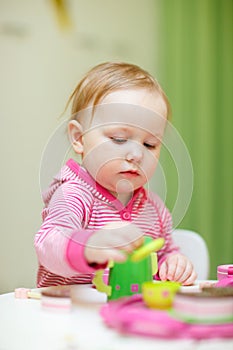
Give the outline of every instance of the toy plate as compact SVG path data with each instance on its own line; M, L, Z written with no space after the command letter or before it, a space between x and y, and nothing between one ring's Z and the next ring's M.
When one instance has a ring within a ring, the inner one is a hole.
M167 311L163 311L147 308L142 299L141 295L132 295L134 296L119 299L116 301L109 302L100 309L100 313L107 325L114 328L121 333L128 334L133 334L161 338L179 339L184 338L199 339L222 338L233 338L233 323L217 324L193 324L185 322L175 318Z

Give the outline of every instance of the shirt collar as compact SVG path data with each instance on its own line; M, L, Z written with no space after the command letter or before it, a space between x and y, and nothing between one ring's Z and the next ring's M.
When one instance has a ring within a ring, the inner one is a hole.
M131 210L136 199L140 196L142 201L142 199L146 199L146 193L145 188L141 187L134 191L134 193L132 197L125 207L114 195L113 195L105 188L95 181L93 177L90 175L88 171L75 161L73 159L69 159L66 163L67 166L81 179L87 184L91 192L100 199L112 205L120 212L121 210L125 210L126 208L131 211Z

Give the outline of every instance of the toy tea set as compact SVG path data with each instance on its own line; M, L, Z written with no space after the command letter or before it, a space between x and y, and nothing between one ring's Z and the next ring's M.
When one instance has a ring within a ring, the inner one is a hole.
M162 238L153 240L149 237L145 237L143 246L138 249L128 256L126 262L122 263L109 263L109 276L107 278L103 270L99 270L95 275L93 282L98 290L107 294L108 299L108 303L101 307L100 313L106 324L122 333L149 336L163 338L187 338L200 339L221 337L222 338L233 338L233 265L222 265L218 267L218 282L210 286L204 287L196 292L183 292L180 284L175 282L165 281L167 282L154 281L153 276L158 272L157 257L156 251L160 250L165 242Z

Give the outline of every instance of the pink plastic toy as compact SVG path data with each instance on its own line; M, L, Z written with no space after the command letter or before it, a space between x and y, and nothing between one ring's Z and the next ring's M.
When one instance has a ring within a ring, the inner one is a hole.
M220 338L232 338L233 332L233 323L215 324L195 324L184 322L173 317L169 312L158 310L153 310L146 307L140 295L134 295L132 296L119 299L115 301L111 301L101 308L100 312L107 325L114 328L121 333L134 334L153 337L170 339L187 338L197 339Z
M217 275L218 281L215 285L215 287L233 287L233 265L231 264L227 265L219 265L217 269Z

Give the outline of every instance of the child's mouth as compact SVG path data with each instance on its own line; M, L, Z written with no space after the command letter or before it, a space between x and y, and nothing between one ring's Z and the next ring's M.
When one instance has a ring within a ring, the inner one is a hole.
M122 175L127 176L135 176L135 177L139 175L138 171L134 170L127 170L129 171L125 171L121 172Z

